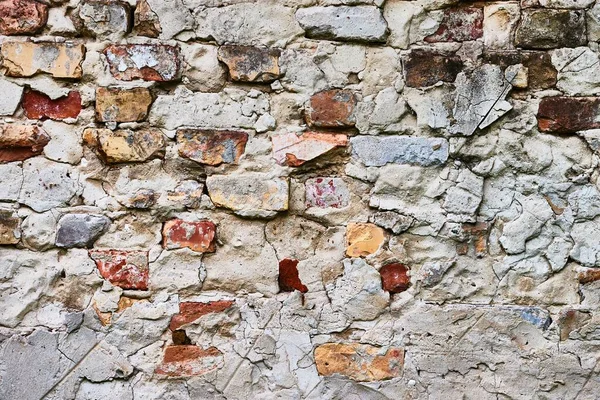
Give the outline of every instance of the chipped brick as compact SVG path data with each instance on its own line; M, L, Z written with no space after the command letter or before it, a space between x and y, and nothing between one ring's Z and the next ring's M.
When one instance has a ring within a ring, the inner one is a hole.
M545 97L540 102L537 116L539 129L544 132L563 134L574 133L578 131L592 129L600 128L600 98L594 97Z
M379 271L381 276L383 289L391 293L400 293L408 289L410 285L410 278L408 275L409 268L400 263L392 263L383 266Z
M54 100L42 93L35 91L28 91L23 95L22 106L28 119L45 119L62 120L70 118L77 118L82 109L81 102L81 97L78 91L72 91L66 96Z
M129 130L118 130L114 131L107 129L86 128L83 134L84 141L87 145L96 149L107 163L138 162L142 162L153 158L160 157L164 154L165 140L161 130L154 128L141 129L137 131Z
M309 126L331 128L352 127L356 123L353 115L356 104L356 99L352 91L336 89L332 89L318 93L312 96L305 114L306 121Z
M162 233L163 237L163 247L167 249L189 248L194 251L203 253L216 251L216 225L210 221L186 221L179 219L175 219L165 222Z
M415 49L405 58L404 66L406 85L410 87L424 87L431 86L439 82L454 82L457 76L463 70L463 64L459 56L452 55L448 55L436 52L431 50Z
M96 119L101 122L135 122L145 120L148 114L150 106L153 100L148 88L135 88L131 89L109 88L100 87L96 89Z
M110 250L90 250L89 255L94 260L99 271L102 277L114 285L124 289L147 290L148 286L149 271L148 266L148 253L144 251Z
M209 314L222 312L232 307L236 303L232 300L217 300L219 301L203 302L179 302L179 313L173 316L169 326L170 330L175 331L184 325L191 323L203 316Z
M228 68L230 76L233 81L266 83L272 82L280 77L279 58L281 51L277 49L273 49L248 46L237 46L228 45L219 47L218 54L219 60L226 64Z
M244 153L249 134L239 131L199 130L201 129L182 129L177 131L177 140L179 147L179 154L182 156L203 164L216 166L223 163L230 164L237 164L240 158Z
M180 51L178 47L168 45L148 44L131 44L127 45L110 45L103 51L106 57L108 62L111 74L117 79L125 81L130 81L136 79L163 82L179 80L181 77L181 66Z
M38 73L46 73L51 75L56 78L68 78L77 79L82 77L82 70L81 65L84 59L85 51L85 46L81 44L44 42L35 43L29 42L6 42L2 44L0 52L3 59L2 65L6 68L6 75L16 77L30 77Z
M5 35L20 35L33 34L42 29L46 24L48 17L48 5L42 3L34 0L2 0L0 3L0 34Z
M297 167L326 153L336 148L347 146L348 142L347 136L343 134L336 134L309 132L305 132L299 135L291 133L275 135L271 137L273 148L273 158L281 165L285 165Z
M44 148L50 140L49 135L40 128L36 126L26 125L16 125L9 124L5 125L0 125L0 163L16 161L21 161L37 155L41 154Z
M168 346L165 351L163 362L156 368L155 373L161 375L176 377L195 376L203 375L219 368L223 365L223 355L217 348L211 347L205 350L200 347L191 345L179 345L175 346Z
M441 42L459 42L477 40L483 36L483 22L484 16L482 8L449 8L444 10L444 14L437 31L433 34L425 38L425 41L430 43Z
M299 262L298 260L290 259L284 259L279 262L279 274L278 281L280 290L284 292L292 292L296 289L302 293L308 292L308 288L301 282L298 271L297 266Z

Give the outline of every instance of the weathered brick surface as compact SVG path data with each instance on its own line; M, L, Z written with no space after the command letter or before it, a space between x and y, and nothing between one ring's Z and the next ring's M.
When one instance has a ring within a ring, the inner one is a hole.
M600 274L600 192L598 184L600 141L600 2L592 0L510 0L488 1L423 0L0 0L0 399L221 399L596 399L600 390L598 337Z
M22 104L26 117L32 119L44 119L63 120L69 118L77 118L82 109L80 92L72 91L66 96L54 100L40 92L32 91L26 91L23 97Z

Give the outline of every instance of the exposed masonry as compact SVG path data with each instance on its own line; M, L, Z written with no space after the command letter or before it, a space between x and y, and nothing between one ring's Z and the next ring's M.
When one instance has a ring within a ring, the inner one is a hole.
M0 0L0 400L390 399L591 400L600 398L600 192L599 187L600 113L600 3L590 0L461 1L455 0Z

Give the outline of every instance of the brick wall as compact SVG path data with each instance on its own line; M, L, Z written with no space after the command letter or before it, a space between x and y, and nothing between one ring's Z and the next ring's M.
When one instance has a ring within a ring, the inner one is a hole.
M600 139L600 5L593 0L465 1L441 0L0 0L0 400L376 399L597 399L600 388L600 295L600 192L598 188Z

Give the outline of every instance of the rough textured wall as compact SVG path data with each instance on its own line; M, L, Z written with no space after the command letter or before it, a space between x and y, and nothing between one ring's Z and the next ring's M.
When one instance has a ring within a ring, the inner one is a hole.
M496 2L441 0L129 0L0 0L0 360L0 400L304 399L599 399L600 193L597 186L600 143L600 5L591 0L531 0Z

